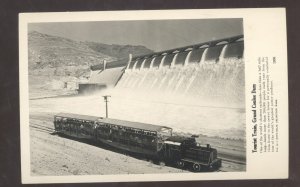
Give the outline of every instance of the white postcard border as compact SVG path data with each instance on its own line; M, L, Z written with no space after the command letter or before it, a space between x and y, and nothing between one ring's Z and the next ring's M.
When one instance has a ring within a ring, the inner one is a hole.
M283 179L288 177L288 105L287 62L286 27L285 8L267 8L253 9L216 9L194 10L170 10L128 11L82 12L29 13L23 13L19 14L19 38L20 98L20 117L21 159L22 183L69 183L92 182L157 181L175 181L198 180L217 180L240 179L273 179L278 178ZM202 173L159 174L139 174L117 175L55 176L30 176L30 159L29 114L28 79L28 40L27 35L28 27L28 23L51 22L93 21L126 20L194 19L208 19L212 18L243 18L244 28L245 61L246 93L246 124L247 160L245 172L224 172ZM279 114L281 124L279 134L280 139L279 144L280 149L278 153L253 154L251 144L251 132L252 130L250 125L252 116L249 112L251 109L251 96L250 94L253 84L257 82L257 77L254 75L257 71L257 58L262 56L276 57L279 62L273 70L275 75L274 80L279 87L276 94L280 103Z

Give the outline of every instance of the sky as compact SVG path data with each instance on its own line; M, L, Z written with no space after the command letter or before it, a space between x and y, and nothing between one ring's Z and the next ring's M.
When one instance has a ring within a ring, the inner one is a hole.
M29 32L32 31L37 31L46 34L68 38L77 41L90 41L108 44L133 45L141 45L155 51L161 51L209 41L243 34L243 20L238 18L233 19L205 19L183 20L153 20L131 21L110 21L88 22L64 22L42 23L30 23L28 27Z

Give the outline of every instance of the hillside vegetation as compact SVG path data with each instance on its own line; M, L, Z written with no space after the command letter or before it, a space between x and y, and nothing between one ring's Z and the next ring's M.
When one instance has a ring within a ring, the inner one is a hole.
M90 75L90 65L102 64L105 59L109 63L117 60L121 58L128 58L129 53L133 53L135 55L139 55L152 52L152 51L142 46L118 45L110 45L92 42L88 42L76 41L61 37L40 33L36 31L28 32L28 53L29 87L30 97L49 96L61 94L61 91L65 92L68 90L75 90L77 82L87 82Z
M143 46L122 45L118 45L114 44L111 45L93 42L86 42L87 47L88 46L95 51L103 53L103 54L111 56L122 59L123 58L128 58L128 54L132 54L134 56L145 55L151 53L153 53L153 51Z
M74 76L78 78L84 75L88 76L90 66L102 63L105 59L108 62L117 60L121 58L127 58L129 53L136 55L151 53L152 51L143 46L119 45L111 45L93 42L88 42L76 41L62 37L47 35L49 34L43 34L36 31L33 31L28 33L28 59L29 73L30 75L63 76Z

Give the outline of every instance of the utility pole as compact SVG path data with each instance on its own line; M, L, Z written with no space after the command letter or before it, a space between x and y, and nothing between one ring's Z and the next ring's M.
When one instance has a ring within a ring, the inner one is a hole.
M104 97L104 101L106 104L106 118L108 118L108 97L112 97L109 95L104 95L106 96L102 96Z

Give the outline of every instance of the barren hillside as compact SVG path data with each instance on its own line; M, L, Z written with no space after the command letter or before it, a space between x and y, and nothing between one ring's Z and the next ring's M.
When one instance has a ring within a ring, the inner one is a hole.
M143 46L119 45L111 45L93 42L88 42L76 41L69 39L40 33L36 31L33 31L28 34L28 42L29 74L34 75L61 76L67 76L69 75L79 77L89 72L89 66L102 63L104 59L109 62L122 58L128 57L128 54L139 55L152 52L152 51Z

